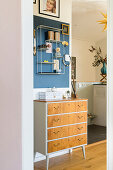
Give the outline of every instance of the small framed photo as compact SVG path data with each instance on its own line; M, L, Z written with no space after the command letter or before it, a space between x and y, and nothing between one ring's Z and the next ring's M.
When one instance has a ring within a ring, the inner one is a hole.
M36 4L36 0L33 0L33 4Z
M39 0L39 13L41 14L50 16L59 18L60 16L60 0Z
M63 24L62 25L62 34L69 35L69 25Z

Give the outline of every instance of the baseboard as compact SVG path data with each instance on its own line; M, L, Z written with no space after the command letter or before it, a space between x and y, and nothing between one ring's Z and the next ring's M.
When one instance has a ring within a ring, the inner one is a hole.
M69 149L62 151L56 153L50 154L49 158L50 156L50 158L63 155L69 153ZM46 156L43 155L39 153L36 153L35 159L34 162L38 162L46 159Z

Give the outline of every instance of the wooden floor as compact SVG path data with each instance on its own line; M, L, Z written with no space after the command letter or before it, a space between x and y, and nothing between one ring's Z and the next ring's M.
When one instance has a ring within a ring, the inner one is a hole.
M49 170L106 170L106 141L101 141L103 142L98 142L94 144L89 144L91 145L86 146L86 160L84 160L82 153L82 148L76 149L71 153L73 154L66 154L62 156L60 156L53 158L50 159L49 168ZM41 161L37 163L35 163L35 166L34 170L45 170L46 165L46 161Z

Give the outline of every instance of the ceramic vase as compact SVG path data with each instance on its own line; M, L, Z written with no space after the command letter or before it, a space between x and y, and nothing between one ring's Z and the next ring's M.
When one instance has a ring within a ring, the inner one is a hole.
M106 64L107 63L103 62L103 67L101 69L101 73L104 75L108 74L107 73Z

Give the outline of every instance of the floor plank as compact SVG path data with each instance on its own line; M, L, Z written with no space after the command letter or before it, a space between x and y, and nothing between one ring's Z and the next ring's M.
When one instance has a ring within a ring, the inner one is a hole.
M76 149L71 153L73 154L66 154L62 156L60 156L53 158L50 159L49 168L49 170L106 170L106 141L101 141L103 142L99 142L86 146L86 160L84 160L81 148L77 149ZM46 165L46 161L41 161L37 163L35 163L35 167L34 170L45 170Z

